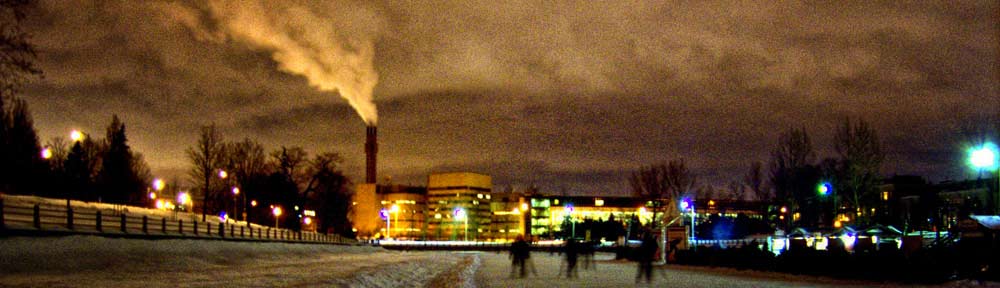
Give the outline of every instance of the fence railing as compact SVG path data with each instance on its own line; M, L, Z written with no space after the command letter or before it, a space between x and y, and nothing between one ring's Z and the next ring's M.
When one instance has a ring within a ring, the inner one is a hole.
M358 242L339 235L298 231L262 226L245 222L236 222L232 223L208 221L195 221L181 217L158 215L148 215L140 213L128 213L126 209L103 209L65 205L57 205L50 201L37 203L26 201L4 201L4 197L0 194L0 235L7 234L91 234L121 237L150 238L182 238L219 239L241 241L268 241L337 244L354 244ZM137 211L143 209L135 207Z

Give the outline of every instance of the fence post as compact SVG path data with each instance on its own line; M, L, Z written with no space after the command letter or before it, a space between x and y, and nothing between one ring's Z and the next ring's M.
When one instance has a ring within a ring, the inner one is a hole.
M181 219L179 220L178 221L178 233L181 235L183 235L183 220Z
M161 218L161 230L163 234L166 234L167 232L167 227L166 229L167 222L166 218Z
M231 237L235 237L234 228L235 230L235 225L230 224L232 225L228 226L230 227L230 235Z
M240 230L241 234L240 232L240 237L243 238L245 238L244 233L244 227L242 226L240 226L241 229Z
M74 229L73 220L73 211L72 207L67 207L67 216L66 214L67 220L67 227L69 230L73 230Z
M223 238L225 238L225 227L224 223L220 223L218 228L219 236Z
M120 216L120 228L122 233L127 233L127 229L126 218L127 217L125 213L121 213Z
M206 236L210 236L209 237L212 235L211 222L206 222Z
M35 228L40 230L41 229L40 224L40 208L39 204L35 204L33 208L33 224Z
M266 238L269 239L270 239L271 233L271 229L272 228L268 227Z
M103 232L102 223L102 214L100 210L98 210L96 211L95 220L95 225L98 232Z
M145 215L143 215L142 218L142 231L144 234L148 234L148 217Z
M195 221L193 221L193 230L195 235L197 236L198 234L198 223L195 219Z

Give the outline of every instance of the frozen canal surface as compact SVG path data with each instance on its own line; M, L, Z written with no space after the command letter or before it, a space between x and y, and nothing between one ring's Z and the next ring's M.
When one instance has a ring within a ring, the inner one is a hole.
M75 236L56 238L0 238L0 287L11 287L547 287L878 287L917 287L912 285L837 280L833 279L725 269L670 266L657 268L653 283L635 283L635 263L611 260L609 255L597 255L596 268L579 270L579 278L569 279L557 277L562 266L559 254L533 253L532 258L538 273L523 279L511 278L510 262L506 253L482 252L406 252L388 251L373 247L356 247L270 243L251 243L193 240L140 240L112 239L89 236ZM1000 287L994 283L957 281L935 287Z

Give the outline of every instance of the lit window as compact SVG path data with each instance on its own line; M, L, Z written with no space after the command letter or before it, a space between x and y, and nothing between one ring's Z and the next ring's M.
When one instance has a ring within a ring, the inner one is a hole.
M485 197L484 196L483 194L477 194L477 198L481 199Z
M559 205L559 200L558 199L554 199L554 205Z
M595 206L602 206L604 205L604 201L605 200L597 198L599 199L595 199Z
M485 196L487 200L490 200L491 199L491 195L488 194Z
M887 191L883 191L882 194L882 199L883 201L887 201L889 197L889 192Z

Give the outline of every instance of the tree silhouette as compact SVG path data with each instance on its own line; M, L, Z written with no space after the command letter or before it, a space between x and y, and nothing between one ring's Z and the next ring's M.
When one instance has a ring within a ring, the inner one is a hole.
M27 9L35 3L30 0L5 0L0 2L0 99L13 97L31 77L41 75L42 71L35 66L34 61L36 57L35 46L30 41L30 35L23 30L22 26Z
M195 147L188 147L187 155L192 165L192 167L189 173L194 183L200 183L202 187L202 193L203 197L202 206L202 221L206 221L206 213L214 208L217 208L218 204L214 201L210 201L214 193L211 186L213 178L223 166L223 149L222 136L217 130L215 124L201 127L200 137Z
M696 179L687 167L683 159L676 159L668 162L644 167L633 173L630 179L631 186L635 195L642 198L648 202L653 204L652 209L655 228L655 220L659 213L665 213L666 217L677 215L677 201L683 194L690 193L696 184Z
M106 149L101 154L102 164L97 177L101 195L107 202L124 204L141 205L146 187L148 187L148 171L141 157L135 157L127 143L125 124L121 122L117 115L113 115L112 120L106 131L105 145Z
M834 139L835 149L840 157L841 178L840 183L854 210L860 218L860 223L870 219L869 207L873 207L871 202L877 201L877 187L881 179L880 174L881 164L885 157L876 133L866 121L860 121L852 126L850 119L845 119L835 135Z
M327 152L315 156L310 162L306 172L311 178L302 198L308 199L318 212L319 230L323 232L329 231L346 236L353 236L352 225L348 218L351 205L351 192L348 188L350 181L338 168L344 160L338 153Z
M791 211L797 211L809 206L807 201L816 200L814 192L819 176L818 169L812 164L815 160L815 155L809 135L803 127L798 129L791 129L781 135L779 142L779 147L772 152L770 167L770 181L775 193L776 204L786 206ZM816 211L806 210L803 219L819 215L813 215ZM791 217L786 215L784 225L791 223Z
M72 198L84 200L101 200L96 193L96 188L95 179L100 166L100 145L95 142L89 137L85 135L83 139L76 141L70 149L64 164L66 185L68 189L64 193L67 198Z
M41 148L26 101L18 98L13 98L7 110L3 111L2 136L3 143L0 149L3 170L0 173L0 188L7 191L24 194L35 194L45 181L44 176L47 170L46 164L41 157Z

